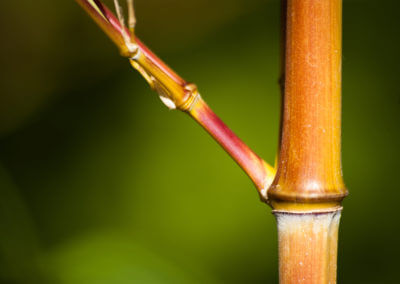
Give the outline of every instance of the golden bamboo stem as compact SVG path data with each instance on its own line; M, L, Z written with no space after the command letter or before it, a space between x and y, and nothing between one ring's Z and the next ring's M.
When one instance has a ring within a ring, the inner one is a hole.
M128 57L133 67L139 71L168 107L179 109L187 113L193 118L225 149L250 177L256 186L263 200L268 202L273 208L278 224L280 265L280 283L336 283L337 240L342 199L348 194L342 179L341 160L341 41L342 0L282 0L284 41L282 45L286 55L281 59L285 66L281 71L282 108L277 171L260 158L237 137L212 111L200 96L195 85L186 82L155 55L138 39L134 36L134 12L130 10L130 21L129 28L125 27L121 11L119 20L98 0L76 0L108 35L119 48L122 55ZM133 10L131 0L128 6Z
M338 238L338 232L341 209L339 209L322 212L305 213L297 212L299 213L277 211L273 213L276 215L278 225L279 259L279 273L280 283L319 283L336 283L337 244Z
M275 178L268 192L269 201L273 208L277 220L279 239L279 253L280 283L336 283L337 241L342 199L348 194L343 182L341 167L341 50L342 0L283 0L285 41L285 69L283 79L282 119L277 171Z
M280 150L276 177L268 193L272 202L278 203L282 201L286 202L315 203L340 202L347 193L342 178L340 153L341 149L341 8L341 0L287 0L285 80Z

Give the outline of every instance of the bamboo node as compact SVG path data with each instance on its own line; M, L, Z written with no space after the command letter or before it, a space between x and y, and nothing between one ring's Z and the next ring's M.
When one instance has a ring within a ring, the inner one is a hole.
M118 0L114 0L115 9L119 23L121 27L121 32L124 43L124 46L120 47L120 52L122 56L131 58L136 56L139 50L139 48L135 41L135 36L136 16L135 16L133 0L127 0L128 12L128 28L129 34L126 29L124 13L123 9Z
M178 108L183 111L188 112L190 112L196 104L201 98L196 85L192 83L189 83L184 86L184 90L187 96L187 98Z

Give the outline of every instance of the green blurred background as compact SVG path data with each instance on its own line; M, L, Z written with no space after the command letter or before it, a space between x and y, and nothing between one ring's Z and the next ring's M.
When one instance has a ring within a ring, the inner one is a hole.
M0 283L277 283L277 242L275 221L268 207L260 202L251 182L206 133L184 114L166 109L142 79L117 52L116 48L73 1L1 1L0 142ZM399 1L350 1L344 1L343 111L343 164L345 179L351 194L345 201L340 236L338 273L339 283L398 283L400 216L398 212L400 193L399 180L400 64ZM137 0L138 34L153 50L186 79L197 83L203 96L218 114L257 152L273 163L277 146L279 98L277 81L279 69L279 5L278 1L250 0Z

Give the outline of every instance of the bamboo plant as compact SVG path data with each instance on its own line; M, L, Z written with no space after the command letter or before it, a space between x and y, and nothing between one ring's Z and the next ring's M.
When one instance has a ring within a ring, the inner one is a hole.
M188 114L208 132L236 162L252 180L259 193L261 200L270 205L277 220L279 247L279 275L280 283L336 283L337 246L339 222L342 209L341 202L347 194L342 178L340 153L341 143L341 26L342 0L282 0L282 67L281 76L282 106L279 148L276 168L271 166L257 155L236 136L209 107L200 95L196 85L186 82L149 50L135 35L135 27L136 21L133 0L126 0L127 16L127 25L123 9L118 0L114 0L116 14L112 13L100 0L76 0L104 31L117 46L120 52L158 94L163 103L170 109L178 109Z

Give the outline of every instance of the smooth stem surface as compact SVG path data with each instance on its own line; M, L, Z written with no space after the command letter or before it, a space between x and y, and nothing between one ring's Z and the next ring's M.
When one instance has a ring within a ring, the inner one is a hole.
M327 283L331 284L336 283L337 257L337 248L339 224L341 212L341 207L330 212L292 213L278 211L274 212L277 220L278 230L279 252L279 276L281 284L302 283L313 283L318 284Z
M166 106L172 109L178 109L187 113L195 119L226 151L246 173L251 179L255 185L263 200L267 199L267 189L271 183L275 173L275 169L264 161L258 156L233 133L212 111L206 104L198 92L196 85L187 82L178 75L154 54L137 38L133 38L133 28L129 29L121 25L121 21L117 19L113 13L100 1L96 0L76 0L84 9L106 33L117 46L123 56L129 58L131 64L146 80L152 88L156 91Z
M277 175L268 193L270 198L276 202L313 203L339 202L346 196L347 192L342 178L341 159L341 44L342 7L341 0L287 0L286 12L285 75L281 135Z
M214 113L204 101L200 99L189 113L206 131L210 133L213 137L235 160L249 176L257 188L259 189L261 197L265 199L266 191L272 181L274 174L274 169L258 156L225 125L219 117L214 114Z
M348 194L342 178L341 159L341 54L342 4L341 0L281 0L284 11L283 19L284 59L282 111L280 143L276 176L268 192L269 199L277 219L279 239L279 266L280 283L331 283L336 283L337 244L341 201Z

